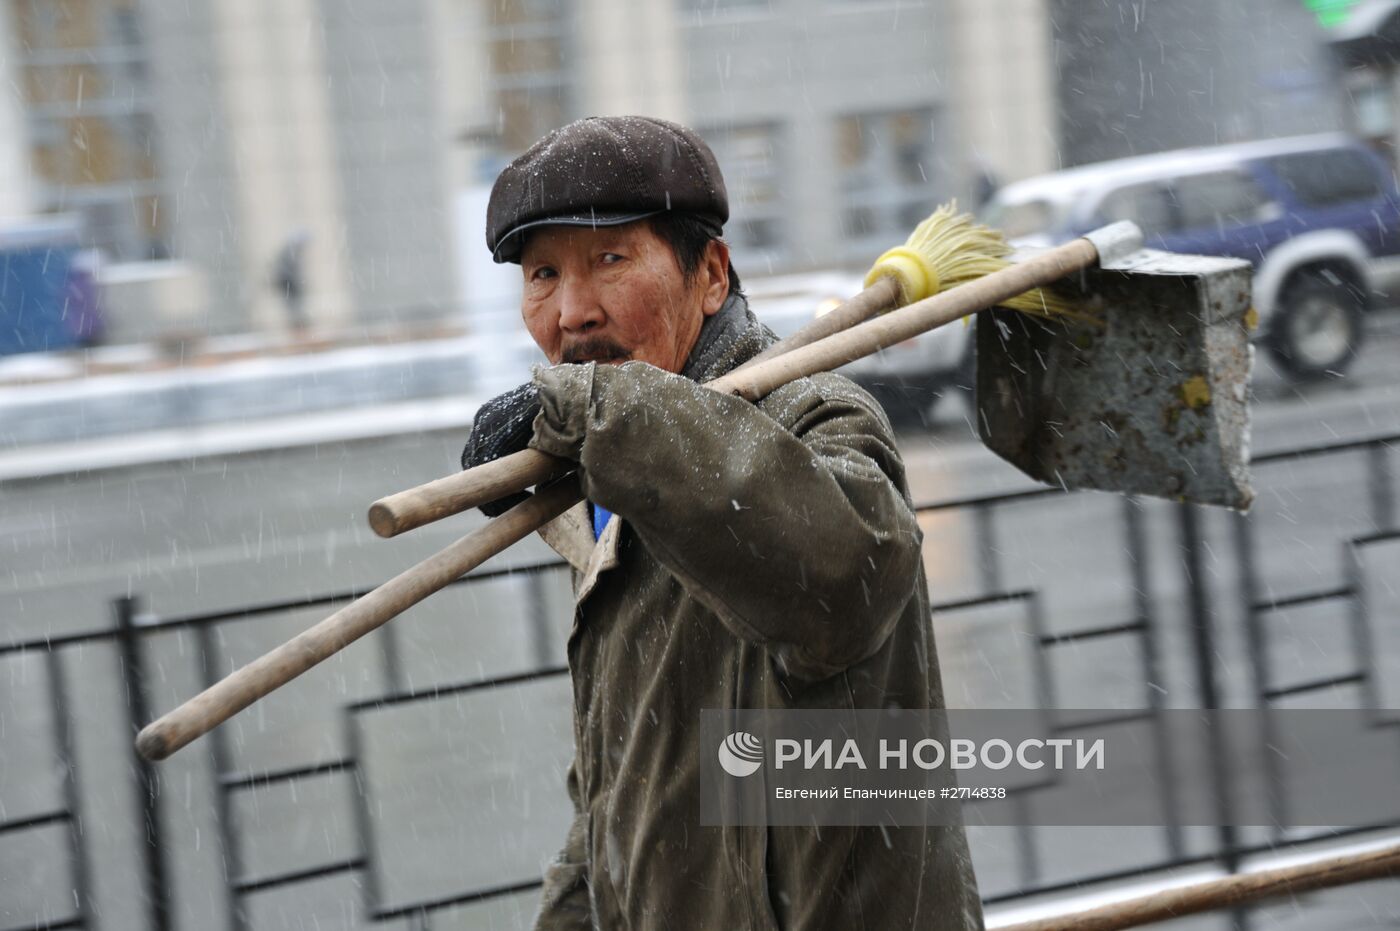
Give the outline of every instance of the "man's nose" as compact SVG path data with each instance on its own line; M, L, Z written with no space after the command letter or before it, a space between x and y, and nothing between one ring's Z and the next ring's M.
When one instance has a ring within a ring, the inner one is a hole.
M605 319L605 314L598 300L596 290L586 281L575 278L571 281L561 282L560 329L569 332L586 332L602 325Z

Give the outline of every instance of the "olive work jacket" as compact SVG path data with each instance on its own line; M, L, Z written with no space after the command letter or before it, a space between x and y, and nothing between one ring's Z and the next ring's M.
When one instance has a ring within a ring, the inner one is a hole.
M889 422L869 395L840 375L824 374L786 384L755 404L698 386L755 355L774 339L736 297L707 326L683 378L643 363L566 365L536 371L542 403L531 446L579 462L586 496L617 514L595 545L584 504L551 523L541 535L575 567L576 607L567 652L573 687L576 754L566 782L577 813L561 854L547 869L536 928L619 931L896 931L968 931L982 928L980 901L962 828L704 827L700 825L700 760L700 709L938 708L943 704L917 526Z

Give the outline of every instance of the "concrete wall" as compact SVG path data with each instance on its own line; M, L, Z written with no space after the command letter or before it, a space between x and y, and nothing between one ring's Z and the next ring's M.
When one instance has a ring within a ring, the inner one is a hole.
M243 269L252 322L258 329L273 329L285 320L281 301L268 285L275 256L288 237L304 230L310 236L305 259L308 316L317 324L335 326L351 318L351 298L340 180L334 175L337 167L325 32L315 0L221 0L213 5L218 88L222 99L235 177L235 220L243 247Z
M926 166L930 191L942 198L958 190L961 153L948 130L945 58L937 5L930 3L803 3L796 0L776 0L749 9L712 13L707 3L699 11L679 16L688 117L698 127L770 123L777 125L789 267L818 267L866 261L873 257L855 254L840 228L836 120L842 115L931 107L939 144L937 164Z
M333 178L337 180L344 248L355 319L365 324L437 319L454 311L457 295L447 152L454 144L452 127L444 124L437 90L442 79L431 34L434 12L429 0L383 3L378 0L318 0L318 17L326 32L322 83L327 91Z
M677 2L648 0L579 0L575 10L577 62L580 100L590 103L586 115L613 115L644 114L687 123L687 104L682 61L683 51Z
M235 164L217 60L214 7L209 4L192 4L179 0L142 0L143 25L149 52L150 82L156 126L158 156L164 175L172 255L198 265L207 281L208 304L202 311L201 329L211 333L238 332L252 328L251 302L254 285L262 285L267 275L250 282L248 245L240 230L238 192L242 180Z
M989 171L1001 184L1057 169L1059 164L1052 30L1047 0L946 0L944 6L948 48L948 99L954 116L959 154L964 160L964 193L970 193L970 180L977 171Z

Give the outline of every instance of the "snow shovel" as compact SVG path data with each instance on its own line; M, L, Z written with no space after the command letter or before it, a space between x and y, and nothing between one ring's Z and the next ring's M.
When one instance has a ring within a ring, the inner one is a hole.
M137 738L137 750L146 759L163 759L260 698L371 631L566 511L582 498L577 477L569 475L429 559L408 570L234 673L144 728ZM1116 224L1077 240L802 346L761 363L736 369L708 386L753 400L794 379L830 369L940 326L991 308L1099 262L1101 257L1116 260L1140 244L1140 234L1132 224ZM533 450L526 450L447 480L438 480L436 497L416 494L428 486L395 496L403 507L401 529L419 525L545 481L562 471L558 462ZM1246 308L1242 299L1217 313L1222 321L1234 321L1209 332L1222 343L1214 352L1235 351L1239 342L1248 359L1247 336L1243 322ZM1245 393L1223 383L1207 368L1207 385L1223 398L1243 398ZM1189 306L1179 322L1205 319L1199 303ZM1203 292L1188 288L1178 291L1178 300L1197 301ZM1248 265L1239 263L1218 269L1247 276ZM1247 367L1222 369L1221 375L1247 376ZM1190 497L1194 489L1188 485L1169 494ZM1244 430L1247 418L1225 422ZM1088 319L1078 325L1092 328L1102 325ZM1124 278L1129 285L1135 279L1129 267ZM1204 444L1195 455L1209 459ZM1227 446L1243 452L1243 441ZM1197 336L1204 340L1207 330L1197 329ZM873 281L872 288L891 288ZM484 475L478 482L460 482Z
M1248 480L1248 381L1252 364L1249 264L1241 260L1181 255L1140 248L1141 234L1133 224L1120 222L1044 254L1019 256L1024 279L1042 285L1054 280L1062 309L1044 315L994 307L990 325L978 327L978 429L986 446L1036 480L1064 487L1141 494L1245 510L1253 499ZM845 305L710 385L754 400L789 380L839 366L925 330L993 306L992 276L971 281L920 302L935 308L918 318L912 306L873 320L866 319L889 305L893 295L879 288L893 279L881 279ZM376 533L386 538L560 476L573 466L527 449L476 468L380 499L370 508L369 521ZM1034 272L1048 256L1058 255L1078 277L1059 281ZM880 330L902 334L889 343L880 340ZM747 381L743 374L757 369L765 374Z
M1088 267L1060 286L1061 293L1098 320L1089 326L1068 317L1046 320L995 310L980 317L977 329L977 425L983 444L1036 480L1068 488L1139 494L1247 510L1253 497L1248 480L1248 382L1252 363L1249 265L1243 261L1142 250Z

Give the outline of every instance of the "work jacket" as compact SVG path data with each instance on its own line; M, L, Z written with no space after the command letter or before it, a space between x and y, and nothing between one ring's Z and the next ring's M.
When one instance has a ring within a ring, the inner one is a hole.
M684 377L641 363L558 366L535 373L543 404L530 445L578 461L586 497L616 514L595 544L585 504L555 520L541 535L574 566L576 604L567 653L573 686L576 753L566 783L577 813L559 858L547 868L537 928L619 931L897 931L967 931L982 928L980 904L963 831L958 827L702 827L700 779L702 709L939 708L943 703L916 522L890 425L873 399L841 375L824 374L791 382L754 404L698 386L753 357L774 339L735 297L705 325Z

